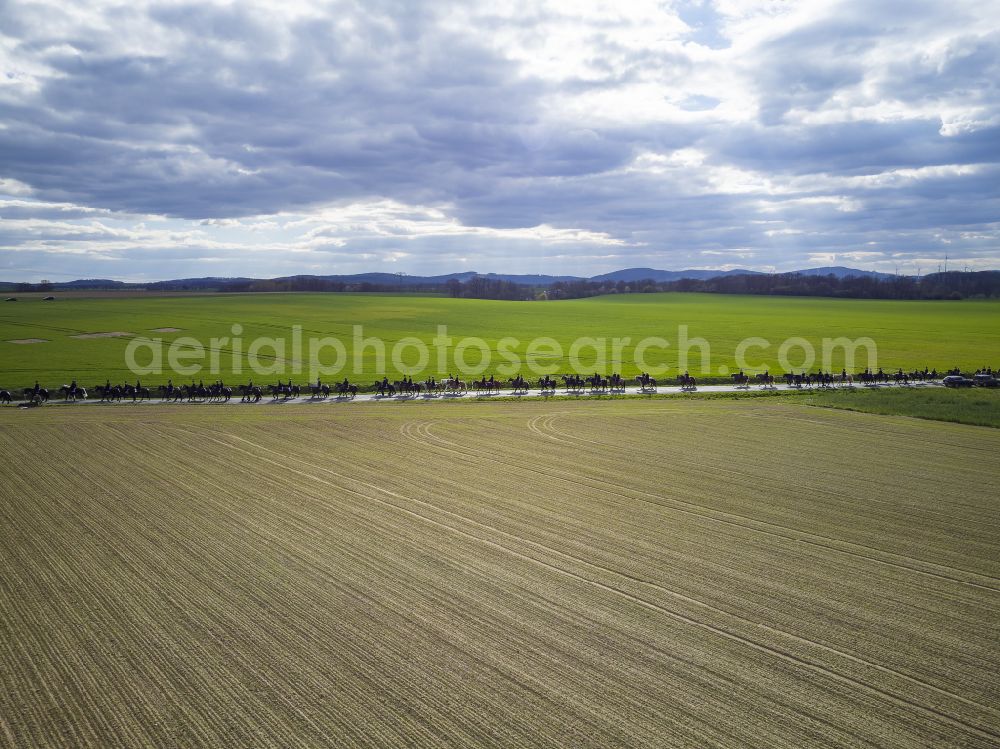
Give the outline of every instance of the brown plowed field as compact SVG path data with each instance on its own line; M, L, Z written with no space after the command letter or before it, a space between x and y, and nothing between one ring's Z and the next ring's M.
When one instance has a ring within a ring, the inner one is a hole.
M987 747L1000 745L1000 430L749 401L622 401L606 402L356 405L274 412L226 407L0 410L0 746L461 746Z

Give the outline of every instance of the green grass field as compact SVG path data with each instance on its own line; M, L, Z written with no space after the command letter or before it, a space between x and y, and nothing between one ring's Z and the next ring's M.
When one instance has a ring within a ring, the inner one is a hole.
M504 302L412 296L328 294L125 296L61 296L53 303L29 297L0 307L0 388L21 388L39 378L45 386L56 386L75 378L84 385L135 378L126 367L125 350L130 338L74 338L81 334L119 332L163 340L164 374L144 376L143 381L152 385L186 378L168 366L165 347L182 336L213 345L220 375L226 382L248 378L248 348L261 335L284 341L285 353L276 359L274 348L264 345L258 360L274 370L257 378L258 382L291 377L303 383L309 374L307 347L297 358L292 345L292 325L301 326L304 343L311 337L334 337L344 343L347 365L342 374L365 384L383 373L397 375L391 356L394 345L412 335L430 345L442 324L455 344L466 335L480 337L492 355L492 373L506 361L498 354L498 343L507 336L511 355L554 371L569 371L571 342L579 338L605 339L606 362L597 361L589 347L579 351L583 367L637 374L635 345L651 335L666 339L670 346L648 348L644 357L648 367L667 365L669 378L678 375L681 326L686 326L688 339L703 338L710 346L708 369L702 371L702 348L691 346L687 367L700 376L719 376L737 368L736 352L739 341L755 335L771 345L746 351L746 361L754 367L780 373L779 345L788 338L805 338L817 353L813 368L822 366L822 339L869 337L877 344L878 365L888 368L967 367L1000 364L1000 301L933 302L844 300L685 294L628 295L555 302ZM381 339L387 348L385 370L377 365L376 350L355 351L353 329L362 325L364 337ZM415 375L456 373L453 348L441 367L433 347L427 365ZM530 341L549 336L561 345L562 356L543 349L527 350ZM405 367L417 364L414 348L402 350L400 361ZM803 351L794 348L787 357L794 369L803 365ZM197 378L214 379L207 354ZM844 365L841 349L835 349L830 364L837 370ZM318 360L332 365L337 352L327 348ZM465 355L470 366L480 361L480 353L473 347ZM611 338L631 338L615 353ZM231 326L242 326L238 352ZM149 362L149 352L139 351L138 362ZM865 350L859 350L860 366L866 364ZM153 332L158 328L177 328L172 332ZM37 339L40 343L10 343Z
M1000 391L977 389L969 390L901 388L895 389L871 391L863 389L805 393L795 397L794 402L816 406L887 415L900 415L918 418L1000 428Z

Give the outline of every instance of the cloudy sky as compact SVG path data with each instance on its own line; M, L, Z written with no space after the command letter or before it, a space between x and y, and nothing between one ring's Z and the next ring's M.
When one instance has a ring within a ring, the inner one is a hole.
M589 275L626 267L791 269L833 264L911 273L935 270L948 254L950 268L1000 268L1000 2L996 0L739 0L483 2L365 0L210 3L0 0L0 280L95 277L135 280L185 277L386 271L425 274L465 270Z

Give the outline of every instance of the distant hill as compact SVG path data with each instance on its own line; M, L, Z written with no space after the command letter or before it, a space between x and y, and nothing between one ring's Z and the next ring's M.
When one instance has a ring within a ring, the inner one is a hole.
M535 287L546 287L556 283L583 281L603 283L633 282L647 280L659 283L669 283L682 280L702 281L740 276L755 276L774 275L747 269L736 269L724 271L707 269L667 270L640 267L619 270L587 278L567 275L478 273L473 271L427 276L377 272L334 275L295 275L269 279L256 279L244 277L207 277L176 279L152 282L131 283L108 279L84 279L49 284L45 289L56 290L84 290L145 289L159 291L183 290L200 291L225 290L246 290L247 286L272 284L286 288L298 286L315 290L320 283L341 284L351 287L367 285L390 290L394 287L413 289L423 287L443 287L450 281L466 282L475 277ZM830 266L798 270L778 275L821 276L833 276L839 280L855 277L877 280L888 280L897 277L892 274L837 266ZM0 291L23 291L24 284L0 281Z
M379 272L372 272L368 273L343 275L298 275L275 278L268 280L279 281L317 280L357 284L366 283L370 284L392 286L437 285L443 284L452 279L460 281L465 281L478 274L474 272L465 272L434 276L424 276Z
M684 279L702 280L733 275L759 275L761 272L743 269L736 269L727 271L696 269L673 271L660 270L649 268L630 268L591 277L587 280L599 282L607 281L616 282L620 281L629 282L644 280L651 280L659 282L669 282Z
M73 281L53 283L51 287L55 289L78 290L103 289L123 288L130 285L124 282L107 279L81 279Z
M485 278L510 282L524 285L537 286L543 286L562 281L571 281L582 280L581 277L570 276L533 275L501 274L488 273L486 274L475 274Z
M430 276L373 272L353 275L293 276L271 279L277 281L315 279L356 284L363 283L391 286L442 285L451 280L463 282L475 277L506 281L526 285L546 285L559 281L581 280L577 276L526 275L487 273L483 274L472 271Z
M170 290L213 290L229 284L240 282L251 282L257 279L238 277L204 277L202 278L191 278L132 284L127 285L133 288L145 288L151 290L165 291Z
M851 277L856 277L873 278L882 280L886 280L895 277L895 275L887 273L854 269L840 266L834 266L830 267L823 267L794 271L795 274L806 276L823 276L832 275L839 279Z

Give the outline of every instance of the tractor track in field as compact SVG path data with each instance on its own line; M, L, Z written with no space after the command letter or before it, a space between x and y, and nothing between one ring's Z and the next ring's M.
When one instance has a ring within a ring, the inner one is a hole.
M594 445L599 451L604 452L610 447L624 447L603 442L563 431L557 428L556 421L567 418L565 413L542 414L529 420L528 429L541 436L568 444ZM636 448L627 447L630 456L640 455L652 461L662 460L664 454L641 447ZM836 422L802 418L783 414L778 418L785 422L801 422L817 424L826 427L834 426ZM695 468L703 467L697 461L671 454L670 459L671 465L680 464ZM744 479L744 475L734 469L724 466L713 466L713 472L730 474L737 481ZM925 515L949 519L953 516L950 512L935 510L923 507L919 511ZM840 501L839 495L833 490L809 486L809 491L826 495L835 501ZM898 508L899 502L868 496L866 502ZM1000 527L1000 521L987 517L976 517L974 521ZM786 486L806 489L807 484L786 480ZM975 510L981 509L974 506L951 502L950 507L960 506Z
M628 496L653 505L735 527L746 532L758 533L812 546L954 583L999 593L998 578L890 552L852 542L825 536L721 510L713 510L685 500L666 497L590 476L585 482L570 474L553 472L522 463L503 460L494 454L477 451L435 435L430 428L435 422L426 422L421 426L413 425L404 435L418 442L424 439L435 441L441 448L475 462L485 459L500 463L516 470L528 471L607 493L615 497ZM847 545L893 558L889 559L835 546L825 542ZM905 560L945 571L932 571L904 563ZM542 430L538 422L551 417L539 416L532 419L535 429ZM965 579L949 573L958 573L974 579Z
M992 591L998 524L976 521L995 506L996 465L965 454L964 445L996 445L996 435L944 430L937 450L924 423L895 421L870 436L871 418L831 418L836 425L858 421L859 435L806 423L758 424L730 446L731 415L769 410L763 405L732 401L668 406L636 403L521 407L304 409L276 421L260 410L43 409L0 426L0 452L86 448L87 458L31 474L15 465L0 471L0 569L0 632L0 692L11 707L0 719L0 745L331 744L361 746L531 745L630 746L1000 746L994 625L1000 600ZM968 508L949 520L929 513L963 488ZM895 479L899 490L883 497L893 507L867 506L867 493L884 493ZM965 566L988 574L969 587ZM711 440L701 453L687 450L700 439ZM671 464L675 453L694 465Z
M433 525L585 583L626 599L643 607L800 666L837 681L868 690L900 706L925 713L991 741L1000 741L1000 732L979 726L931 705L925 704L854 676L843 674L813 659L790 652L785 648L760 642L725 628L672 610L639 596L557 565L411 509L290 466L286 463L291 460L346 482L353 483L409 504L422 507L552 556L655 590L700 609L737 621L744 625L822 652L966 705L1000 719L1000 711L911 675L824 644L729 612L665 587L510 533L423 500L412 498L378 485L319 466L314 466L304 459L281 452L231 433L208 429L197 432L175 427L179 432L202 437L292 473L394 509ZM236 445L232 441L241 442L257 450L277 456L281 461L270 459ZM414 425L406 435L426 436L432 434L426 425L419 433Z

